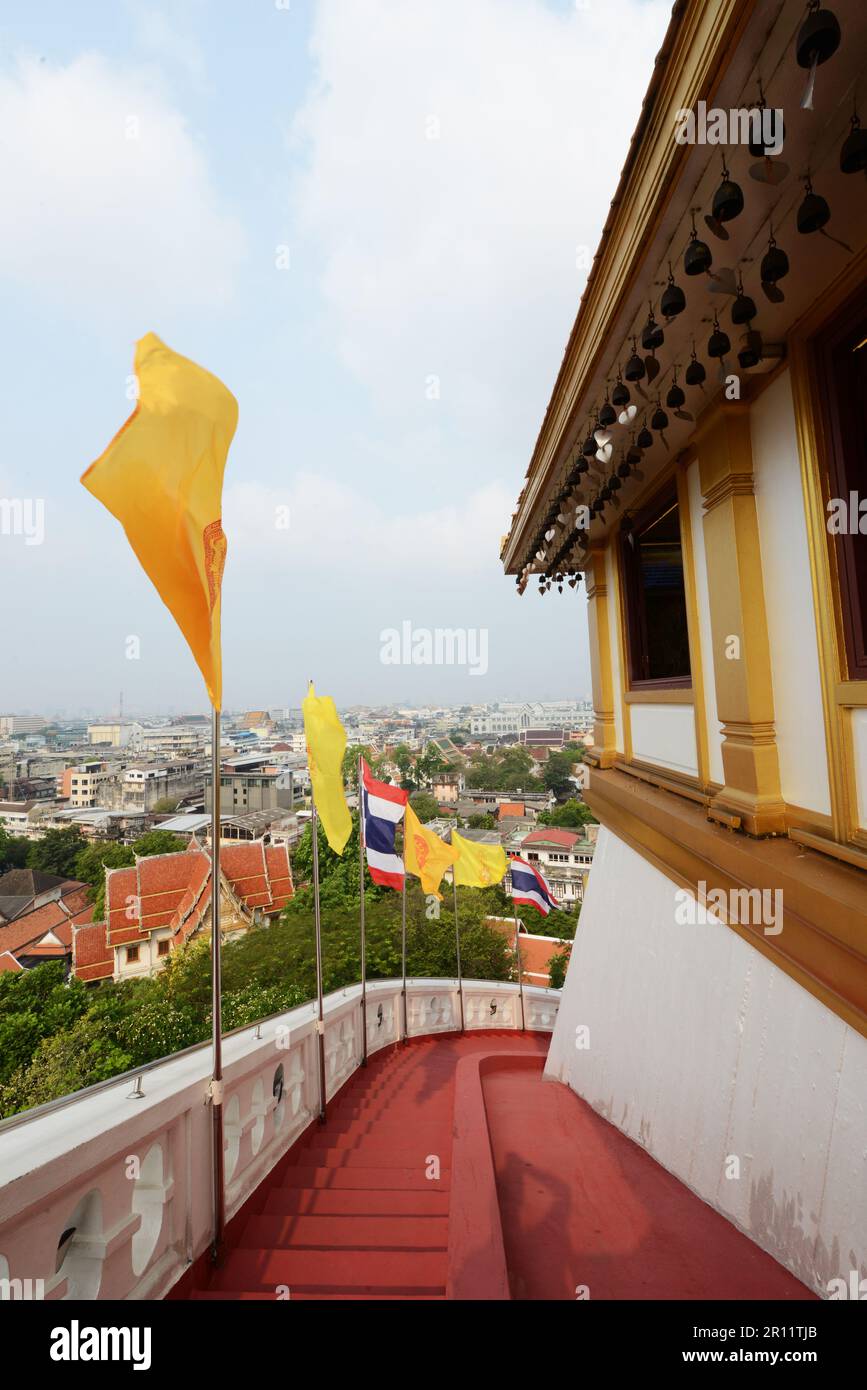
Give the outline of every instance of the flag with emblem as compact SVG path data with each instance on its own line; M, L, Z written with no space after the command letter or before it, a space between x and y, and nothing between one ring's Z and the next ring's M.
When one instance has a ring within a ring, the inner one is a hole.
M407 872L419 877L423 891L442 900L439 886L446 870L457 858L457 849L447 844L436 834L422 825L409 803L406 808L404 839L404 863Z
M454 864L454 875L456 886L489 887L501 881L508 869L508 860L505 852L501 845L482 844L464 838L454 829L451 835L452 847L457 849L458 856Z
M217 377L171 349L151 332L136 343L134 370L139 394L135 410L101 456L82 475L81 482L121 523L134 553L178 625L202 673L213 708L220 710L222 700L221 589L227 542L221 524L223 474L238 418L237 400Z

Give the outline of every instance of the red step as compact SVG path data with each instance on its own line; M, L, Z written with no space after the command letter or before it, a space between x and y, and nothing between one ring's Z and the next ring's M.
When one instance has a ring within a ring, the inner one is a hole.
M239 1241L239 1249L328 1249L442 1251L447 1249L447 1217L408 1215L399 1216L369 1215L283 1215L266 1214L249 1218Z
M305 1213L313 1215L369 1215L398 1216L402 1215L447 1216L449 1207L449 1193L439 1190L434 1191L382 1189L276 1188L267 1193L261 1215L271 1214L278 1216L294 1213Z
M213 1272L212 1289L244 1291L276 1291L281 1286L287 1286L290 1293L319 1291L368 1293L374 1296L388 1292L399 1295L410 1293L444 1294L447 1274L447 1256L445 1251L429 1252L408 1252L359 1250L321 1250L237 1249L230 1252L223 1267Z
M335 1168L311 1166L299 1167L290 1166L286 1169L281 1182L283 1188L317 1188L418 1190L423 1191L448 1191L450 1173L448 1169L441 1170L440 1180L427 1179L417 1163L407 1168L382 1169L358 1167L341 1167Z

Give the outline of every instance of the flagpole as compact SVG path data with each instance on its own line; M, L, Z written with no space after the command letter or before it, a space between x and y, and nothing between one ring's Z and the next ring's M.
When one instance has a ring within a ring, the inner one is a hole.
M515 953L517 964L522 1026L522 1032L526 1030L524 997L523 993L522 972L519 937L520 928L519 917L515 909ZM513 886L511 878L511 864L510 862L509 877L513 896Z
M212 706L212 810L211 829L212 873L211 896L211 959L213 1071L210 1091L213 1119L213 1226L212 1259L215 1264L221 1256L225 1226L225 1198L221 992L220 860L221 794L221 719L219 710Z
M363 785L362 754L358 754L358 775L359 852L360 880L360 940L361 972L362 1066L367 1066L367 1010L366 987L366 945L365 922L365 844L363 802Z
M460 939L456 874L452 865L454 902L457 970L460 1010L461 1026L461 1032L465 1032L464 1009L460 949Z
M318 1048L319 1091L320 1095L319 1122L324 1124L326 1119L326 1084L325 1061L323 988L319 871L318 842L318 817L316 808L315 797L311 795L312 818L311 822L313 850L315 942L318 1013L317 1028Z
M408 1033L407 990L406 966L406 865L404 856L404 871L402 895L402 998L403 1020L403 1041L407 1041ZM406 829L403 834L406 835Z

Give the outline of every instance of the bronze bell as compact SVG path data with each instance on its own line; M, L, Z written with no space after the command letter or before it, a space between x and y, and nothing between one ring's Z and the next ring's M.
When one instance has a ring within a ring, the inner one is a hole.
M636 341L633 337L633 352L627 362L623 372L623 375L628 382L637 382L643 379L646 375L646 371L644 363L636 351Z
M843 173L848 174L856 173L867 170L867 130L861 130L859 119L857 113L852 115L850 132L843 144L840 155L840 168Z
M686 298L682 289L675 283L670 263L668 283L661 297L660 308L663 316L669 323L686 308Z
M606 399L599 413L599 423L601 427L606 429L617 421L617 414L610 402Z
M723 168L723 180L714 196L711 215L705 217L705 222L713 233L723 240L728 240L728 233L722 224L734 220L744 209L744 197L740 186L733 182L724 163Z
M630 469L640 463L642 458L642 450L636 442L631 445L626 454L625 459L625 465ZM652 444L652 436L650 441Z
M707 244L699 240L697 232L693 224L691 238L684 255L684 270L687 275L694 276L707 272L712 264L712 254Z
M796 40L796 54L798 65L811 71L801 105L803 109L813 110L813 97L816 69L833 56L841 42L841 31L839 22L831 10L819 7L819 0L809 0L809 12L801 27Z
M743 338L744 347L738 352L738 361L741 368L746 369L756 366L762 357L763 348L761 334L756 330L750 330Z
M622 479L628 478L630 471L630 464L625 458L619 465L617 470L618 476Z
M693 348L691 360L686 369L685 378L687 385L692 386L701 385L706 379L706 370L702 362L699 361Z
M790 268L788 256L782 248L778 246L771 232L767 251L762 260L760 270L760 277L763 291L772 302L780 303L783 299L783 295L778 286L778 282L788 274Z
M777 156L772 148L764 145L762 138L757 141L750 138L748 146L750 154L754 159L773 158ZM752 110L761 113L767 108L763 97ZM782 139L781 143L785 144L786 132L785 122L783 122ZM752 120L750 126L752 130Z
M658 402L657 407L651 419L651 428L657 431L661 431L667 428L669 424L669 418L664 410Z
M639 449L644 450L652 446L653 442L653 437L647 426L643 426L636 439L636 445Z
M819 230L826 225L830 218L830 209L826 200L820 195L814 192L809 178L806 182L806 190L804 199L797 211L797 230L803 234L810 234Z
M612 494L619 490L622 485L621 481L616 472L613 472L607 482L607 487Z
M730 340L728 336L720 327L716 315L714 318L714 328L708 343L708 356L715 358L722 358L729 353L731 346Z
M648 319L641 336L642 347L646 351L652 353L664 343L664 333L655 320L651 303Z
M630 399L630 393L628 388L618 376L618 380L612 392L611 399L612 403L617 409L621 409L629 403Z
M582 453L586 459L592 458L596 456L598 447L597 443L592 432L585 440L582 446Z
M742 279L739 279L737 296L732 306L731 313L732 322L737 326L748 323L755 318L757 311L754 301L744 293Z
M685 403L686 398L683 390L675 380L667 393L666 404L670 409L675 410L681 408Z

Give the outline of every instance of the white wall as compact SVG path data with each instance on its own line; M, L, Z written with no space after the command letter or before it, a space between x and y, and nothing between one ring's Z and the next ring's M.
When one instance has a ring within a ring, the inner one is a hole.
M635 758L667 769L694 776L698 775L694 712L693 705L649 704L631 705L632 750Z
M773 678L776 732L783 797L791 805L831 814L817 637L798 448L789 374L787 370L764 391L749 411L758 517Z
M609 831L602 828L545 1072L566 1082L591 1105L817 1292L826 1293L828 1281L860 1267L860 1277L867 1276L867 1039L856 1033L736 934L721 924L682 926L675 922L676 885ZM729 1154L740 1157L741 1178L727 1180L724 1167ZM578 1025L590 1027L589 1049L575 1047Z

